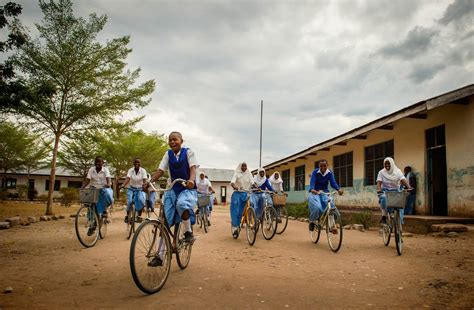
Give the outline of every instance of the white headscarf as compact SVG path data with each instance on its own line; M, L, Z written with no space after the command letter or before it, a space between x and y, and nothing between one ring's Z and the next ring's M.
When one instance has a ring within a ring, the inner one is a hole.
M247 163L243 162L240 162L242 163L239 163L234 173L231 183L234 183L237 187L241 187L246 190L250 190L251 187L254 182L252 176L252 175L248 167L246 171L242 171L242 164Z
M255 183L260 187L262 185L266 182L267 178L265 174L265 170L264 168L260 168L259 167L258 172L254 179ZM260 172L264 171L264 176L262 177L260 176Z
M400 169L396 166L394 161L392 157L388 157L384 159L384 167L381 171L383 177L393 182L399 182L401 178L401 175L403 178L403 174ZM387 160L390 164L390 170L385 169L385 162L387 162Z
M270 176L269 180L273 187L273 184L279 184L283 183L283 181L281 177L281 174L277 171L275 172ZM275 174L278 174L279 176L279 178L277 179L275 178Z

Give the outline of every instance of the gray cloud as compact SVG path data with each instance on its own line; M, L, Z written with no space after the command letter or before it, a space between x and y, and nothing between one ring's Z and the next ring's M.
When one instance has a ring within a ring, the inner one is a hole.
M454 21L461 21L465 17L469 18L471 23L473 22L474 4L473 0L456 0L448 6L442 18L438 20L440 24L447 25Z
M414 1L298 1L294 2L272 1L171 1L77 0L74 8L78 14L84 16L92 12L108 15L109 21L99 39L103 40L129 34L133 51L128 60L130 68L142 67L142 79L157 79L157 89L149 106L142 110L129 113L125 117L147 115L139 126L144 130L168 133L173 130L182 130L187 145L195 149L202 166L234 168L238 161L246 160L252 169L258 165L260 99L265 102L263 153L265 163L274 161L415 102L472 82L472 24L450 22L446 25L433 20L446 15L450 2ZM21 19L30 26L41 19L37 4L27 0L20 0L25 9ZM391 47L393 55L376 53Z
M398 57L406 60L414 58L421 55L428 50L431 44L433 39L438 33L438 31L431 29L427 29L420 26L416 26L416 27L409 31L406 37L403 42L393 44L383 47L380 51L381 54L387 57Z

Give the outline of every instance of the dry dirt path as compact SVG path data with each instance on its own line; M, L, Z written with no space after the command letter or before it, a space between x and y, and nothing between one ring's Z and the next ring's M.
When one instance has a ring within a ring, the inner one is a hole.
M393 243L388 247L384 247L377 231L345 231L342 250L335 255L329 249L324 235L318 245L310 243L306 223L290 221L286 232L270 241L264 240L260 233L254 246L250 248L243 235L236 241L230 235L228 210L220 209L214 212L211 231L208 235L196 230L197 237L189 267L182 272L173 260L171 273L165 286L158 294L147 296L140 292L131 278L128 258L130 242L124 239L124 224L118 219L120 212L115 214L106 239L99 241L95 247L85 250L76 239L72 219L37 223L29 226L0 231L0 308L152 308L218 308L237 309L369 308L474 307L474 233L470 232L453 239L418 236L406 238L403 257L397 256ZM8 286L13 287L13 293L5 294L2 289Z

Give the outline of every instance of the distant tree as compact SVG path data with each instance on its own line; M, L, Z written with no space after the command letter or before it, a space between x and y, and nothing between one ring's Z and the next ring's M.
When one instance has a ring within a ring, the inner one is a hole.
M24 75L26 84L32 95L28 100L22 100L14 112L43 127L54 137L46 214L52 214L53 193L59 147L61 139L66 135L75 132L105 127L123 112L147 105L150 100L148 96L153 92L155 85L153 80L134 86L141 70L127 71L125 60L131 50L128 46L130 38L126 36L101 43L96 38L106 24L107 17L90 14L88 20L74 15L71 0L48 1L39 0L39 4L44 16L42 22L36 25L40 37L21 46L21 52L15 60L15 64Z
M0 30L5 29L7 34L4 41L0 40L0 55L7 52L16 50L26 43L27 37L18 18L22 11L22 7L20 5L13 2L8 2L4 5L0 6ZM13 64L11 57L6 57L5 61L0 63L0 111L8 111L13 106L17 104L27 91L20 79L16 79Z
M58 165L63 167L69 170L75 174L81 176L84 181L86 178L89 168L94 165L94 160L97 155L98 149L97 138L95 138L93 134L89 133L76 135L66 141L58 154Z
M30 132L24 127L7 122L2 122L0 125L0 168L3 174L3 178L6 178L6 173L9 171L14 172L20 170L26 170L29 179L30 173L42 167L46 164L46 159L50 153L50 149L48 145L42 141L39 135Z
M155 171L167 148L167 143L163 136L156 133L149 134L139 130L120 127L106 133L99 138L99 147L100 153L108 163L112 173L117 180L126 177L127 170L132 167L134 158L140 158L142 166L150 172ZM115 182L116 188L119 183ZM118 194L117 187L115 192Z

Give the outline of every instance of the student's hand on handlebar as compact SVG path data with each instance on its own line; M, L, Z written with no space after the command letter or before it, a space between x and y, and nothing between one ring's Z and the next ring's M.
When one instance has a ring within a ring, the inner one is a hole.
M185 185L188 189L192 189L194 188L194 184L195 184L193 180L192 181L191 179L187 181Z
M320 193L321 192L313 189L312 188L311 193L312 193L316 195L319 195Z
M344 193L342 189L340 189L339 191L338 189L338 194L340 195L344 195L342 194Z

